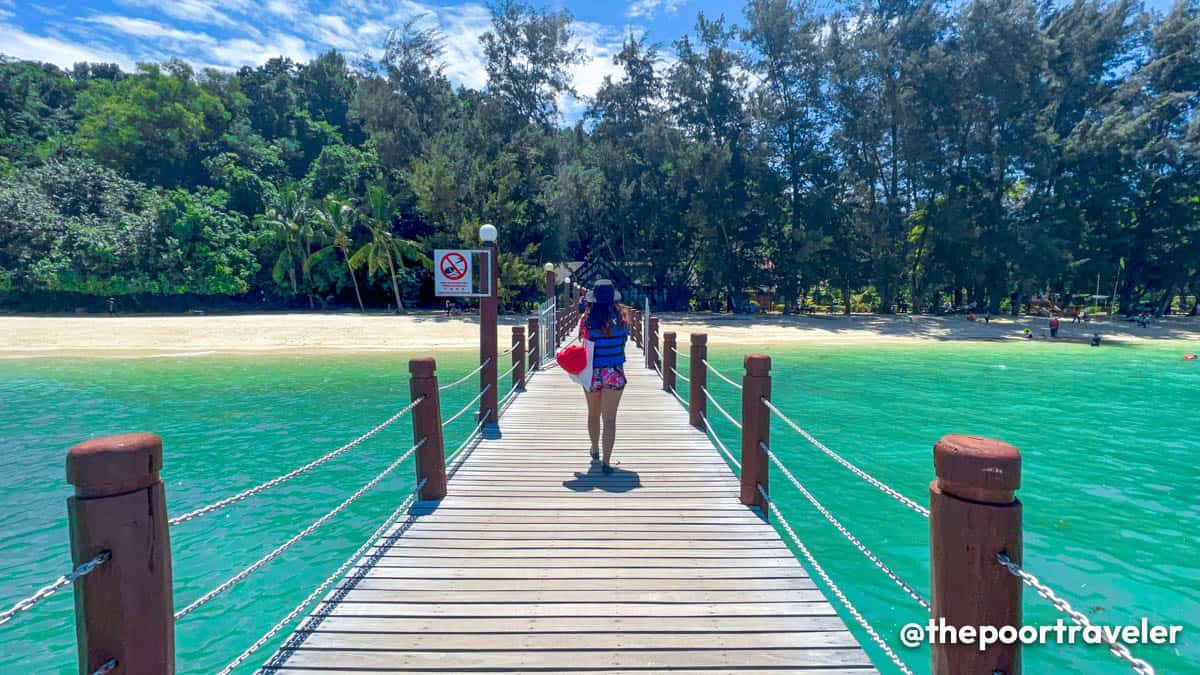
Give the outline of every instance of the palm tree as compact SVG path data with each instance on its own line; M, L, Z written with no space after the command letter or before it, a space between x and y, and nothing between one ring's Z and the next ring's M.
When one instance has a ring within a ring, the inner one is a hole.
M333 242L319 250L311 256L314 262L331 250L339 251L346 262L349 273L353 283L360 311L366 312L356 277L355 268L351 263L350 248L352 244L351 232L354 226L355 212L348 202L337 199L333 194L325 197L315 214L317 220L322 226Z
M283 245L273 269L272 275L277 283L282 283L285 273L289 280L293 294L298 293L296 269L306 259L301 249L301 230L307 218L308 208L297 184L289 180L274 197L263 218L264 222L273 229L276 236Z
M368 272L373 275L378 271L386 269L390 275L398 313L404 312L404 307L398 290L397 269L407 259L428 265L432 262L420 249L417 243L395 236L392 230L392 213L389 195L383 188L376 186L368 189L367 202L366 224L372 235L371 241L360 248L350 259L351 268L355 269L365 262L368 266Z

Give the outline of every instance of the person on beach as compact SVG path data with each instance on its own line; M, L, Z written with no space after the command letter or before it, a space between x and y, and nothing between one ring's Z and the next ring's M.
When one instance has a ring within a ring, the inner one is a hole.
M615 426L618 409L626 382L624 368L626 344L629 336L629 327L616 304L620 299L610 280L598 280L586 299L587 306L581 319L580 337L594 342L591 382L586 391L588 431L591 443L590 453L593 462L600 462L603 473L612 474L611 457L615 441ZM603 422L603 434L601 440L601 422Z
M1058 317L1052 317L1049 323L1050 337L1055 338L1059 335L1058 334L1060 323Z

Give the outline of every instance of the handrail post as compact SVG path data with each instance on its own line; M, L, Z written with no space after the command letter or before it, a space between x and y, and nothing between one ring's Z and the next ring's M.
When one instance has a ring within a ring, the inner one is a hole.
M75 494L67 500L72 561L75 567L108 550L111 558L74 584L75 616L79 673L89 675L114 658L121 674L175 673L172 565L164 485L159 476L162 465L162 441L156 434L137 433L94 439L72 447L66 459L66 480L75 487Z
M540 355L539 344L540 336L538 335L539 327L539 320L536 316L528 319L527 323L528 347L528 371L531 372L538 370L540 365Z
M673 331L668 331L663 333L663 390L669 392L674 392L676 385L676 378L675 374L676 366L676 333Z
M1012 626L1018 628L1022 625L1022 581L996 560L997 553L1005 553L1014 563L1022 563L1022 504L1014 495L1020 484L1021 456L1015 447L993 439L954 434L943 436L934 447L935 480L930 485L931 620L951 626ZM950 644L938 640L932 647L932 675L956 675L971 673L1021 675L1020 642L1009 644L996 643L982 651L974 644Z
M490 252L490 294L480 299L480 363L484 365L480 373L480 391L482 392L478 420L486 419L491 423L498 423L498 393L497 389L498 373L498 295L499 273L498 246L495 241L483 243L484 248Z
M659 319L656 317L650 317L649 322L650 333L646 341L647 347L645 351L646 363L647 368L653 370L659 365L658 354Z
M707 378L707 370L703 362L707 359L707 333L691 333L690 339L689 378L689 420L692 425L701 429L705 428L702 417L707 417L707 400L703 390L706 386Z
M757 506L765 519L769 512L765 498L758 489L759 484L769 495L769 459L761 446L770 444L770 412L762 399L771 400L771 360L769 356L760 354L749 354L744 357L744 373L742 382L741 479L741 502L748 506Z
M514 368L512 375L512 387L516 390L525 390L525 328L522 326L514 326L512 330L512 364Z
M436 361L433 357L413 358L409 362L411 402L424 398L413 410L412 421L414 444L424 442L415 454L415 470L418 483L424 480L425 484L419 489L419 500L436 500L445 497L447 493L444 446L440 401L440 394L436 372Z
M545 272L545 292L547 301L556 301L556 272L552 269Z

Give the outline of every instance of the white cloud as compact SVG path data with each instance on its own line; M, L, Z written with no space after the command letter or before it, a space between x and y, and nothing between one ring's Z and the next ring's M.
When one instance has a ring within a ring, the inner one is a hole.
M108 50L84 46L75 42L51 36L32 35L11 24L0 23L0 31L5 37L0 53L14 58L52 63L61 67L68 68L79 62L93 62L116 63L125 69L132 69L135 64L128 55Z
M212 60L212 65L220 69L229 69L247 65L254 66L260 65L272 58L285 57L302 62L313 59L316 55L304 40L296 36L288 34L275 34L260 40L241 38L222 41L203 51Z
M173 18L193 23L208 24L244 29L251 26L234 20L227 12L252 9L248 0L170 0L165 2L161 0L117 0L121 5L158 11Z
M206 34L175 29L155 21L115 15L102 15L88 19L88 22L107 26L114 29L123 34L155 40L170 40L189 43L211 44L215 39Z
M627 17L634 18L651 18L661 11L668 13L674 13L688 0L634 0L628 5L625 13Z

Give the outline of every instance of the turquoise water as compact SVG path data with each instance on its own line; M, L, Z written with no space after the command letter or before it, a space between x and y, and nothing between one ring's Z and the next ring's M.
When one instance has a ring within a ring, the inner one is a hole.
M757 348L774 356L774 400L821 440L913 499L926 503L933 444L945 432L989 435L1011 442L1023 451L1026 565L1099 623L1160 623L1185 625L1181 645L1132 648L1164 673L1196 672L1200 656L1200 567L1195 558L1200 507L1195 421L1200 405L1200 365L1180 358L1195 345L1087 348L1069 344L951 344L913 346ZM178 514L272 477L354 438L407 403L407 354L344 356L204 357L144 359L29 359L0 361L0 603L4 608L68 568L63 461L67 448L83 439L136 429L163 435L169 509ZM249 564L341 501L413 444L407 419L320 470L212 516L172 528L176 603L180 607ZM351 553L412 486L411 461L315 535L182 622L176 630L179 672L213 672L241 652L302 599ZM927 523L860 480L777 423L771 443L807 487L872 549L925 594L928 589ZM928 652L899 646L898 627L921 618L921 609L877 571L777 475L772 481L774 497L830 575L918 673L928 672ZM74 646L70 592L64 592L0 629L0 672L73 672ZM1100 647L1048 645L1025 649L1026 673L1125 673L1129 670ZM463 352L439 355L443 382L471 369L475 356ZM1052 623L1059 615L1045 601L1026 592L1026 623ZM743 350L714 348L711 362L736 376ZM455 411L472 397L470 384L444 397L444 411ZM474 426L467 415L450 430L448 449ZM737 409L736 391L712 378L712 390ZM712 416L727 444L737 441L733 428ZM278 640L251 659L245 673L265 659ZM893 672L881 653L868 646L883 672Z

